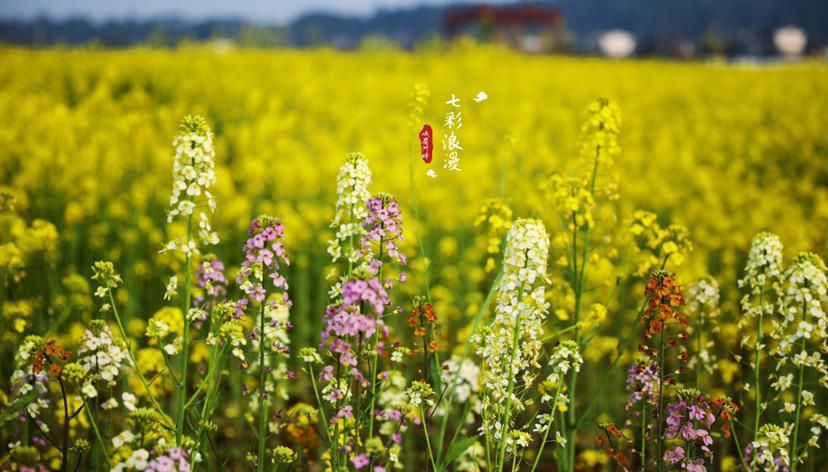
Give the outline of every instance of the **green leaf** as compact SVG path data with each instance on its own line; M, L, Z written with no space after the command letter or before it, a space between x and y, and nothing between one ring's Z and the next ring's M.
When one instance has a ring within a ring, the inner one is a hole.
M449 447L445 457L443 467L447 466L457 459L457 458L477 441L477 437L471 436L452 443Z
M2 416L2 424L17 417L18 413L24 408L35 400L37 393L34 388L24 395L16 399L4 409Z
M432 362L429 363L429 369L432 382L434 390L436 395L439 396L442 391L443 386L442 385L441 371L438 359L437 359L436 355L432 355Z

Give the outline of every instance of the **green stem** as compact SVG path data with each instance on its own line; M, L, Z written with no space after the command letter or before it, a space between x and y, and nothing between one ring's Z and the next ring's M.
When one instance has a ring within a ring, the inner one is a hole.
M386 464L388 464L388 456L390 447L393 440L393 436L399 432L403 422L398 422L393 434L389 436L385 444L383 450L385 451L381 456ZM379 458L375 456L372 458L371 462L368 467L368 471L374 471L374 462ZM336 469L335 465L333 469Z
M319 405L319 409L320 415L322 419L323 425L323 431L325 435L328 442L328 448L333 447L328 429L328 421L325 412L324 406L322 402L316 382L315 377L313 370L312 364L308 362L308 370L317 404Z
M355 378L354 377L355 388L352 387L354 391L355 405L354 404L355 425L356 447L359 447L363 445L361 438L361 430L363 422L362 405L362 393L361 388L362 382ZM357 362L357 368L361 369L361 364L363 349L363 337L362 333L358 333ZM360 312L362 312L364 308L360 302Z
M575 330L577 327L577 325L570 325L569 327L559 330L544 337L543 340L544 343L551 340L555 339L561 335L568 332Z
M179 374L177 406L176 435L176 444L180 446L182 441L185 419L185 412L188 360L189 348L189 335L190 321L188 315L191 302L191 256L188 249L186 256L185 271L185 293L183 311L183 335ZM189 244L192 238L192 214L188 216L187 229L187 244Z
M374 343L371 376L371 389L370 391L371 397L369 413L368 439L373 438L374 416L375 402L376 398L377 374L379 354L378 355L379 333L380 329L375 329L374 338ZM380 238L379 245L379 251L378 260L382 263L384 244L384 238ZM381 264L378 270L378 278L380 283L383 284L382 277L383 267ZM381 228L384 228L384 223L381 223ZM380 315L374 315L378 318Z
M198 400L201 393L204 392L205 397L209 394L205 391L205 387L200 385L195 391L191 394L189 399L185 405L185 409L188 409Z
M483 303L477 313L472 323L471 333L464 343L464 350L459 362L457 370L452 377L446 397L447 412L455 397L457 382L459 378L460 368L469 355L472 345L471 340L477 332L479 325L491 302L502 275L502 270L495 278L489 290ZM438 437L438 441L436 445L438 453L438 458L442 458L442 447L447 429L449 414L443 414L441 421L440 432ZM458 424L465 424L466 416L464 415L459 419Z
M760 289L759 300L759 308L760 308L757 326L757 337L754 349L754 380L755 396L756 400L755 404L753 440L755 443L758 439L759 426L762 406L761 405L761 394L760 373L761 351L760 347L763 336L764 304L763 306L764 290L764 286ZM755 469L755 461L751 461L754 465L753 470Z
M589 402L587 407L579 419L578 423L582 424L593 409L598 398L604 392L604 388L610 377L609 375L604 375L598 387ZM636 333L636 330L631 330L626 336L619 346L618 352L608 367L607 371L611 372L623 355L624 352ZM647 299L642 304L637 315L635 325L639 324L647 306Z
M804 362L799 365L795 414L793 435L791 439L790 459L791 461L791 471L796 472L797 465L798 461L796 456L797 450L799 431L802 402L802 395L804 383L805 366ZM806 349L806 338L803 337L800 344L801 353L804 353ZM805 310L803 315L807 315L807 310Z
M557 411L558 398L561 388L561 384L559 384L555 392L554 398L555 398L551 411L549 415L549 423L548 423L541 443L536 455L536 457L530 472L534 472L539 462L541 457L548 438L549 433L554 422L554 416L556 409Z
M340 421L338 417L334 423L333 444L331 450L333 458L333 463L336 464L339 462L339 450L338 446L339 442L339 427ZM341 360L339 356L337 356L337 363L335 376L337 389L340 389L341 383ZM344 395L339 395L334 406L334 415L338 415L341 408L341 402Z
M68 461L70 417L65 386L59 373L57 377L60 387L63 401L64 417L62 451L61 471L66 472L68 469Z
M577 381L577 373L573 370L570 376L567 394L569 399L569 408L567 414L568 419L566 425L567 431L566 454L566 470L572 470L574 462L574 445L577 435L577 430L575 422L575 400ZM578 253L577 246L578 232L576 215L573 211L571 218L572 222L573 281L572 283L575 294L575 305L573 319L574 333L575 343L580 344L579 326L578 325L580 316L582 291L581 288L581 277L578 267Z
M731 422L731 429L732 433L731 435L733 438L735 446L739 456L740 461L743 467L746 471L751 469L747 464L744 458L743 451L741 447L738 438L738 434L733 427ZM755 453L754 456L755 459Z
M565 444L561 447L558 447L557 456L558 454L558 462L562 471L568 470L567 462L568 458L568 449ZM559 421L561 432L561 437L568 437L567 428L567 423L566 416L564 412L559 412Z
M521 315L519 311L516 317L515 326L513 332L513 343L509 359L509 375L508 373L509 382L507 390L507 396L504 420L502 424L500 444L498 448L497 465L495 470L500 471L502 470L505 454L505 449L511 417L512 397L515 381L513 370L514 357L518 347L520 329Z
M120 316L115 304L114 296L110 287L107 291L111 307L121 335L126 346L128 356L133 370L137 375L143 386L154 408L164 417L164 414L162 409L152 392L151 387L141 371L135 357Z
M647 427L646 410L647 402L646 398L642 400L641 423L641 443L640 447L641 463L641 471L644 472L646 469L646 435Z
M425 412L423 407L421 403L420 407L420 411L422 420L421 422L423 426L429 460L433 470L437 471L438 469L435 462L433 453L430 442Z
M577 222L573 212L573 255L576 280L574 286L576 299L574 319L575 329L575 341L580 346L581 341L578 326L582 304L582 298L585 282L586 267L590 250L591 234L591 227L587 225L584 233L584 243L582 249L580 275L577 269ZM568 466L570 470L574 470L578 426L576 402L577 372L573 371L570 378L569 392L568 421L569 425L567 446L568 454ZM596 146L590 185L590 194L594 197L599 164L601 146Z
M700 355L702 348L702 342L701 333L703 329L703 321L700 320L698 324L695 329L696 346L695 365L695 388L700 391L701 364L701 359Z
M91 466L93 470L100 470L99 461L98 441L95 441L92 445L90 453L91 459ZM93 415L97 414L100 410L99 409L100 396L96 396L94 404ZM95 354L95 372L100 372L100 367L96 349ZM80 457L83 454L79 454L78 461L76 465L76 470L80 463ZM82 394L81 399L83 400Z
M96 437L96 440L105 459L110 468L112 465L110 458L107 452L107 446L100 432L94 417L86 400L83 396L81 396L87 416L91 424Z
M595 394L591 397L587 407L579 418L577 424L582 425L591 413L595 406L596 402L610 378L610 375L603 376ZM631 330L626 336L620 345L617 353L607 370L611 372L623 355L636 332L635 330ZM635 325L638 325L645 311L649 300L644 300L638 312ZM663 260L660 269L664 269L669 259L669 254Z
M486 465L489 466L492 464L492 440L490 436L491 428L484 428L485 444L485 449ZM482 425L486 425L490 424L489 419L488 410L483 408L481 416ZM481 398L486 398L488 393L485 383L482 383L480 392ZM480 367L480 378L485 378L487 366L483 362Z
M663 440L662 436L663 414L663 399L664 373L664 335L665 327L663 324L660 331L659 368L658 401L657 424L657 454L655 459L657 464L657 470L662 470L662 444Z
M264 469L265 443L266 435L267 413L267 403L265 397L265 366L264 362L265 358L265 313L266 297L261 303L259 334L259 413L258 436L258 448L257 471L262 472Z
M215 372L223 367L226 350L224 345L217 353L215 349L211 349L208 371L204 383L204 399L197 423L196 446L192 449L197 452L202 447L204 434L210 434L204 430L206 420L213 412L220 390L221 373L219 376L219 383L212 388L211 385L214 381ZM193 394L188 404L192 402L197 396L197 392ZM190 466L195 470L198 464L193 462ZM190 460L195 459L191 455Z

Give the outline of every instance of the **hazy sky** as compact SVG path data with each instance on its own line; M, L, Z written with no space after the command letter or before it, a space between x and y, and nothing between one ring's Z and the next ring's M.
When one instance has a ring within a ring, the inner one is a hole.
M328 11L362 16L369 14L377 8L407 6L423 4L443 4L458 3L458 0L263 0L0 0L0 17L29 18L42 14L57 18L79 15L96 19L110 19L139 18L172 15L198 19L207 17L230 16L242 17L246 19L273 22L285 21L310 11Z

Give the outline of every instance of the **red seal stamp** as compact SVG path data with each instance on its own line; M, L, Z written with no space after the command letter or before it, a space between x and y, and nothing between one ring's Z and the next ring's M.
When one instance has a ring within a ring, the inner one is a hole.
M419 133L421 156L422 160L427 164L431 163L433 156L433 134L432 127L428 124L424 124L423 127Z

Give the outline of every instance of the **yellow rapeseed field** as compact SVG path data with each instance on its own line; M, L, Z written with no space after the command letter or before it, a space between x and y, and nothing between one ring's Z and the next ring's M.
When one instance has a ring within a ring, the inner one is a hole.
M0 316L0 406L12 404L7 382L15 368L15 352L28 334L77 345L88 322L99 315L91 267L96 260L111 260L124 282L112 291L146 377L167 370L161 344L144 336L150 317L182 331L180 315L163 297L170 274L182 284L185 258L161 251L167 241L187 232L183 221L166 222L172 181L173 140L183 115L202 114L214 134L216 184L211 188L217 204L212 224L222 243L210 250L227 265L229 281L237 277L251 218L262 213L278 216L284 224L291 300L290 346L318 346L330 285L340 273L326 252L337 195L336 178L348 152L364 153L373 174L372 189L394 195L401 206L410 280L398 290L404 313L411 312L413 296L427 296L440 324L434 347L445 357L461 354L499 270L504 236L514 220L534 217L543 222L550 238L547 297L550 304L544 332L566 338L575 332L584 356L574 406L583 421L569 451L562 444L554 458L564 468L614 468L610 452L593 444L601 422L617 421L625 407L624 376L639 343L621 341L640 329L636 322L648 277L669 256L666 268L685 287L709 273L721 287L720 319L698 336L698 346L711 342L713 373L697 373L696 386L729 397L742 408L742 446L753 437L752 372L740 356L753 355L752 329L740 330L740 287L751 241L758 232L772 231L783 241L786 261L802 250L828 254L828 66L818 62L767 64L685 63L523 55L503 49L461 43L447 51L252 50L189 45L175 50L0 49ZM594 201L576 184L593 166L584 156L582 126L595 97L608 97L620 112L619 150L600 172ZM234 371L214 420L220 427L215 440L228 443L226 460L240 471L257 425L241 398L244 389L258 382ZM441 139L452 93L462 100L460 172L444 170ZM580 289L569 281L573 223L558 216L572 210L575 228L595 228ZM283 410L315 402L308 376L302 375L276 396ZM422 163L417 133L426 122L435 129L434 163ZM728 439L718 448L715 469L737 467L740 459ZM295 450L304 439L299 420L273 434ZM175 379L165 379L151 385L160 402L175 404ZM189 352L193 372L207 365L208 349L196 341ZM425 458L412 454L402 460L407 471L425 467ZM130 391L149 404L138 378L127 379ZM395 330L410 329L404 314L387 323ZM307 460L320 464L335 459L309 450ZM825 467L825 451L815 449L810 462ZM405 442L404 451L422 450L422 438ZM293 355L284 368L301 372L301 362ZM51 450L49 467L60 467L60 454ZM12 439L1 433L0 457ZM129 453L122 450L109 459L127 460ZM393 339L416 339L416 335L395 333ZM84 415L78 431L90 430ZM528 471L536 456L524 457ZM826 405L823 388L816 405ZM489 99L472 101L481 90Z

